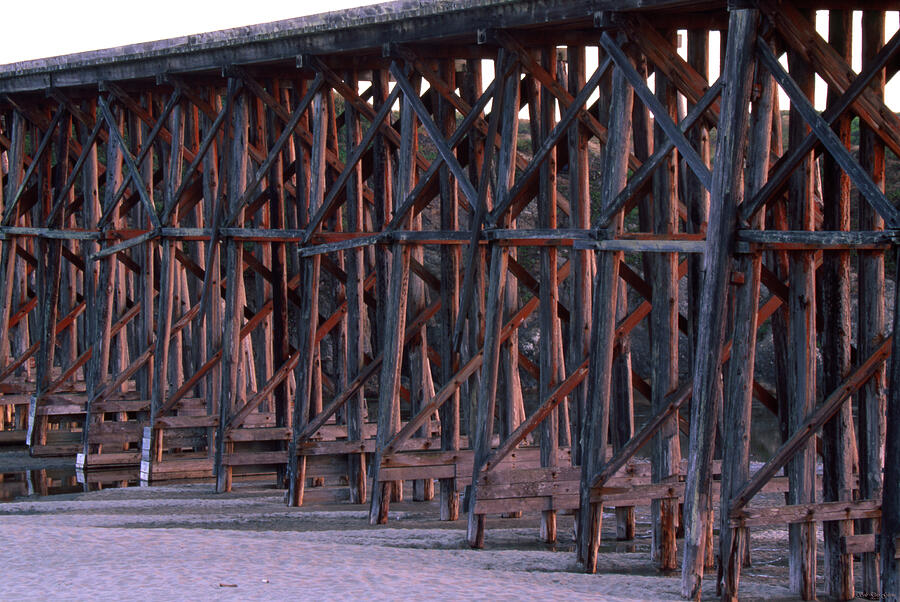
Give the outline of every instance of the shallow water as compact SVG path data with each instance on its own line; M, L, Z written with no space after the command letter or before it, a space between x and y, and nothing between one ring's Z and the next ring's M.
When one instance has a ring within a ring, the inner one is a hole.
M139 485L137 470L93 471L86 474L75 469L74 460L70 458L32 458L24 448L0 448L0 502L8 502L92 491L114 487L126 487Z

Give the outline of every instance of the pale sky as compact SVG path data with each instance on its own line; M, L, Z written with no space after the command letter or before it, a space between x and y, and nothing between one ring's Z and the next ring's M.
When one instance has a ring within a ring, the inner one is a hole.
M22 0L2 3L3 30L0 40L0 64L175 37L233 27L267 22L368 4L373 0L328 0L324 1L298 0L291 2L281 0L155 0L124 3L120 0ZM900 110L900 77L895 77L886 90L887 104L895 111ZM886 38L898 29L898 11L887 15ZM816 25L820 32L827 32L827 11L820 11ZM820 80L816 95L818 108L824 108L825 85ZM859 70L859 36L855 36L853 69ZM713 34L711 58L718 57L718 36ZM589 74L596 66L596 54L589 52ZM853 28L858 31L860 14L857 10ZM486 64L486 80L492 75L491 65ZM712 65L712 77L717 75L718 65ZM782 97L782 106L786 108L788 99Z
M0 10L3 26L0 41L0 64L131 44L278 20L376 3L375 0L328 0L322 1L300 0L157 0L124 2L120 0L6 0Z

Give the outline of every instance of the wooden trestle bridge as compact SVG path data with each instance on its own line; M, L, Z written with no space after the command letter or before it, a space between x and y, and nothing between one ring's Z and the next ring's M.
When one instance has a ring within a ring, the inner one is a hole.
M615 506L619 537L634 537L634 506L652 505L653 557L661 569L676 569L676 530L683 527L682 593L696 598L704 571L717 567L722 597L736 598L749 527L790 524L790 587L805 599L815 598L817 561L825 566L824 592L848 600L859 590L897 596L896 538L900 529L900 385L900 364L889 329L898 310L886 293L885 256L897 250L897 191L885 191L885 150L900 156L900 119L883 104L884 84L900 66L900 36L884 40L886 1L778 0L403 0L388 4L257 26L0 67L0 149L3 159L0 274L0 439L26 440L33 454L76 454L82 469L138 468L144 481L214 477L221 492L243 475L266 473L289 488L290 505L308 500L370 502L370 521L383 523L407 480L417 501L439 496L442 520L468 513L470 545L483 545L485 515L540 512L540 538L555 540L557 512L577 511L578 559L589 572L597 567L602 508ZM778 417L783 445L761 469L750 471L749 448L753 400ZM786 493L782 507L753 505L760 491ZM634 396L649 400L649 419L634 421ZM828 9L828 34L816 33L813 10ZM861 35L862 70L852 70L849 52ZM721 32L721 52L710 61L710 32ZM755 359L763 340L774 350L766 366ZM827 98L814 98L814 75L827 83ZM779 89L791 100L784 129ZM824 537L824 558L817 560L816 529ZM852 28L852 9L862 9L861 27Z

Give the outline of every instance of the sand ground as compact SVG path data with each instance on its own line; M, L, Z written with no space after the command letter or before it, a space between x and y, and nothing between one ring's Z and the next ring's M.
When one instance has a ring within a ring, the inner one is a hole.
M560 542L551 548L538 541L537 517L489 520L485 550L470 550L465 543L465 521L439 522L437 501L393 504L389 525L369 527L364 505L285 507L282 492L260 483L238 484L232 494L214 494L211 484L188 484L142 488L121 488L20 500L0 505L0 575L0 599L369 599L585 599L646 600L679 599L679 574L659 575L649 558L648 516L638 512L639 539L629 544L606 543L601 553L599 574L587 575L579 572L572 549L571 516L560 517ZM778 533L769 546L777 552L761 555L742 580L742 599L791 599L784 578ZM715 598L713 574L705 580L704 598ZM614 514L607 515L603 531L614 529Z

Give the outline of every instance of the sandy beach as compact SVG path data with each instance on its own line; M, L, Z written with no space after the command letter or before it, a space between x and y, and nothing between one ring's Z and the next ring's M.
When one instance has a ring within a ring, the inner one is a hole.
M244 483L228 494L217 495L210 484L199 484L113 489L0 503L0 566L4 567L0 590L1 599L332 599L581 599L640 600L679 599L679 574L659 575L647 555L649 529L639 521L640 540L627 544L606 543L601 553L600 572L593 576L579 572L572 549L571 517L560 517L560 542L552 549L539 542L536 517L490 520L484 550L470 550L465 543L465 520L448 523L437 521L437 502L394 504L388 526L368 527L365 506L344 505L285 507L282 492L260 484ZM748 568L741 585L745 598L792 599L787 589L778 583L778 572ZM603 525L607 543L613 540L614 517L610 514ZM715 598L714 574L705 579L704 598Z

